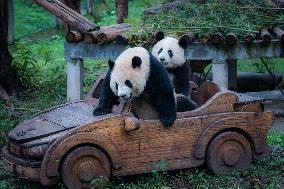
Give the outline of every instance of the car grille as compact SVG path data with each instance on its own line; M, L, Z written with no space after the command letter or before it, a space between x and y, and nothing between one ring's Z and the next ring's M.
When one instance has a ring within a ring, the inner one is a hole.
M22 153L21 148L19 144L13 142L9 142L8 147L9 152L19 157L23 156L22 155Z

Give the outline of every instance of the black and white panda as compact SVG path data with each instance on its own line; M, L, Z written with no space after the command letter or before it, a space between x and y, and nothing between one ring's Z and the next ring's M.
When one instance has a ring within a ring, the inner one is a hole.
M185 38L178 39L171 37L164 37L164 33L160 31L156 35L156 41L158 41L154 46L152 50L153 56L159 60L161 64L165 67L172 80L173 86L174 84L174 89L177 94L177 102L178 106L177 110L181 112L186 111L193 110L199 107L197 104L189 98L188 99L184 98L189 96L190 83L189 80L189 67L185 59L184 51L187 47L188 44Z
M142 47L137 47L133 48L130 48L121 53L115 62L109 60L109 70L104 81L100 96L100 101L98 106L93 113L95 115L100 115L110 113L113 105L117 102L118 98L121 98L127 102L133 98L137 98L145 93L149 96L152 104L157 111L159 115L160 120L165 127L168 127L172 125L176 119L176 106L174 90L169 77L165 69L151 53Z
M179 40L175 38L171 37L164 37L164 33L160 31L161 32L157 32L156 36L156 40L157 42L152 49L152 53L154 57L158 59L163 66L165 67L169 74L172 80L175 90L176 94L182 94L186 96L190 95L189 94L190 85L189 80L189 67L187 63L186 62L184 52L188 45L187 41L183 38Z

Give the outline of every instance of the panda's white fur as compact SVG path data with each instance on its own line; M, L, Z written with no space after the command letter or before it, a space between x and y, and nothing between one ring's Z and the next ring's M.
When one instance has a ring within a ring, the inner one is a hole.
M123 97L124 100L131 100L132 97L137 97L144 91L148 79L150 74L150 63L149 52L145 49L141 47L133 47L135 48L130 48L124 51L116 60L111 74L110 85L111 89L116 96ZM133 69L132 64L132 57L139 56L142 61L141 66ZM126 79L130 81L133 87L131 88L125 84ZM117 82L117 88L115 87Z
M179 44L179 43L178 39L171 37L166 37L156 43L153 48L152 51L153 56L158 59L165 68L175 68L180 66L184 64L185 62L184 50ZM169 51L172 51L172 57L170 57Z

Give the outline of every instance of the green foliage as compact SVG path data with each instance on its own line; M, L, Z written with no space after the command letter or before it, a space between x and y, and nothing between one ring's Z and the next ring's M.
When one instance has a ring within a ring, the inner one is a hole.
M189 3L185 2L182 8L175 10L164 11L157 14L145 15L131 33L137 35L139 39L146 39L150 43L152 39L146 38L146 33L150 34L160 30L164 31L171 35L179 35L187 31L197 32L201 35L205 33L209 33L219 31L226 35L231 32L237 34L240 38L247 33L258 33L258 31L261 27L270 26L278 26L280 27L284 25L284 18L283 14L272 11L269 3L265 0L259 0L255 1L247 0L230 0L226 1L212 0L207 3ZM224 6L225 2L227 6ZM140 42L136 43L140 45Z
M35 3L31 0L14 0L14 8L15 16L14 14L15 22L15 34L16 38L18 38L29 35L33 34L33 33L41 31L54 26L54 17L47 11Z
M41 41L41 43L30 43L25 40L21 40L15 44L12 48L12 54L14 58L13 65L14 68L17 72L21 79L24 86L29 89L34 90L40 90L44 89L50 93L59 93L59 90L62 95L65 95L65 90L63 86L66 86L66 77L64 72L65 66L65 61L63 53L63 48L64 38L59 36L51 38L49 38Z
M271 131L267 137L268 142L273 145L277 145L284 148L284 130L283 132L275 131Z
M238 63L238 71L243 72L267 72L267 71L262 63L260 59L253 59L251 60L239 60ZM270 68L272 72L278 72L284 74L284 59L279 58L277 59L266 59L265 62L267 62L268 67Z
M29 47L26 43L27 42L19 42L15 44L15 53L13 53L13 65L12 63L13 68L17 71L17 74L20 78L24 86L35 87L36 83L34 80L36 79L35 76L39 71L39 67L33 53Z

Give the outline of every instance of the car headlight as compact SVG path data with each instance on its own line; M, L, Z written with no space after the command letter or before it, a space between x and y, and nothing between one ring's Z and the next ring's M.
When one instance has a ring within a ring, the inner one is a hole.
M24 156L31 158L34 158L39 159L43 157L45 153L48 148L48 144L43 144L41 145L40 145L29 147L24 148L23 151Z

